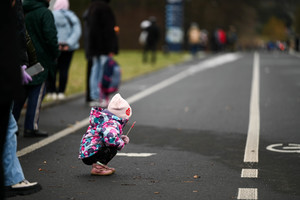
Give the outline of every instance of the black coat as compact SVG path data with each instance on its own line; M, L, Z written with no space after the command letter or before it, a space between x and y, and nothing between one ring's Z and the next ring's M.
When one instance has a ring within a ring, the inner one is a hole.
M158 44L160 37L160 32L158 27L155 22L151 22L153 23L145 30L149 33L148 34L146 42L146 46L149 47L156 47L157 43Z
M99 1L92 1L87 11L84 15L85 27L84 33L85 43L85 48L87 57L97 56L102 55L107 55L110 53L118 54L118 41L116 33L114 29L116 25L115 15L110 7L106 2L98 0Z
M20 64L22 60L20 55L22 54L21 49L19 41L20 34L17 26L16 10L12 10L11 1L1 1L0 12L0 39L1 43L0 48L0 58L1 62L0 67L1 67L0 78L0 94L1 92L0 104L2 105L3 102L9 102L15 98L19 98L22 92ZM4 132L0 134L5 134Z

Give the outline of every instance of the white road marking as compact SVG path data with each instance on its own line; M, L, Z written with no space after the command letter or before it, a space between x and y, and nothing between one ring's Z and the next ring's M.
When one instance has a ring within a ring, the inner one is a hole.
M251 95L250 104L249 125L248 130L247 139L245 148L244 161L245 162L257 163L258 161L259 139L260 129L260 120L259 99L259 86L260 82L259 63L259 54L256 52L254 55L254 63L253 67L252 84Z
M238 196L237 199L250 200L257 200L258 198L258 192L256 188L239 188L238 192Z
M86 126L89 122L89 118L87 118L75 124L70 127L63 130L55 134L29 146L24 148L21 150L17 152L17 156L20 157L36 150L53 142L78 130Z
M127 99L128 103L130 104L139 100L162 89L175 83L189 76L191 76L201 71L211 68L216 67L229 62L232 62L240 58L239 54L230 53L228 54L222 55L215 58L209 59L207 60L191 66L186 70L179 73L155 85L132 96Z
M288 146L283 146L283 144L279 143L281 144L273 144L266 147L267 150L276 152L285 153L300 153L300 144L297 144L289 143ZM281 148L283 149L280 149Z
M199 63L191 66L187 69L155 85L136 94L126 99L130 105L131 104L140 100L151 94L152 94L185 78L193 75L201 71L211 68L219 66L226 63L235 61L241 57L239 54L233 53L228 53L228 54L217 56L219 57L209 59ZM25 155L34 151L57 140L74 132L88 125L89 123L89 118L85 118L71 127L65 129L47 138L40 141L29 146L24 148L17 152L18 157Z
M121 156L134 157L149 157L157 154L155 153L117 153L117 156Z
M242 169L241 176L243 178L257 178L258 176L258 170L256 169Z

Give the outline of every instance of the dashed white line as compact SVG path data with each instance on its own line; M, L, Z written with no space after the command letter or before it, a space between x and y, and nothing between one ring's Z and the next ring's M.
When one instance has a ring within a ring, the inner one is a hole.
M259 159L259 146L260 124L260 120L259 99L260 75L259 70L260 66L259 59L259 54L255 51L254 58L253 71L251 89L250 105L248 130L246 143L244 157L244 163L258 163ZM258 188L239 188L237 200L238 199L256 200L258 197ZM258 178L258 169L242 169L241 176L243 178Z
M249 124L247 138L246 144L245 148L244 161L245 162L257 163L259 159L258 158L259 142L260 124L260 120L259 99L259 86L260 82L259 63L259 56L257 52L254 55L253 75L252 80L251 96L250 101L250 105Z
M257 200L258 198L258 192L256 188L239 188L238 195L237 199L248 200Z
M241 176L243 178L257 178L258 176L258 170L256 169L242 169Z

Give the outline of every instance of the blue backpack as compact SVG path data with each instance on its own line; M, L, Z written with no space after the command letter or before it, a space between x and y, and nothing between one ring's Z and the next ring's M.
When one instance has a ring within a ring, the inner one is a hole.
M119 65L113 58L109 57L104 66L103 78L102 79L101 90L104 95L107 96L110 94L115 92L118 91L121 80L121 69Z

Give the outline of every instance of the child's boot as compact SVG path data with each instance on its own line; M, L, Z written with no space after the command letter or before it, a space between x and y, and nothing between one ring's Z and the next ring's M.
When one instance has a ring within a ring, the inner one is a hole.
M99 162L95 163L92 166L91 174L94 175L104 176L113 174L115 171L115 169L114 168L110 168L107 166Z

